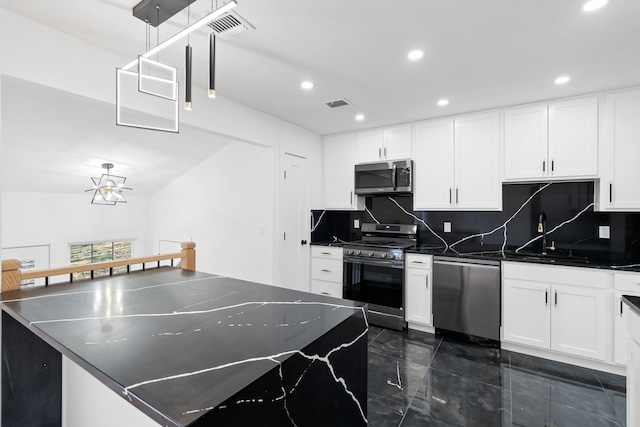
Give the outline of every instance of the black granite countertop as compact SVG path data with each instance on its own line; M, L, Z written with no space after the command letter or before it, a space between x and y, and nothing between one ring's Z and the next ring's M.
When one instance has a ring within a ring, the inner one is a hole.
M312 242L311 245L317 246L336 247L342 247L344 246L344 242L338 241L319 241L317 242Z
M622 298L626 305L630 307L630 308L636 315L640 316L640 297L636 296L623 295Z
M188 425L273 368L275 362L280 363L363 308L356 302L336 299L197 272L166 267L101 279L5 292L0 295L3 309L61 353L68 357L157 420L157 412L163 416L161 422L181 426Z
M423 254L437 256L444 256L458 258L483 259L492 260L521 262L537 264L580 267L603 269L609 269L619 271L623 271L640 272L640 264L627 264L589 257L581 256L570 256L554 253L549 253L546 255L536 253L508 251L503 252L499 250L479 251L460 251L456 252L449 250L445 252L443 247L418 247L406 250L409 253Z

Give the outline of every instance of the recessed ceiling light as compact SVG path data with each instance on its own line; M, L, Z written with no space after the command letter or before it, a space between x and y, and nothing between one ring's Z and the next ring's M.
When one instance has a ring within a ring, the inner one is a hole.
M558 77L555 81L555 84L560 85L566 84L566 83L570 81L570 77L566 76L560 76L562 77Z
M359 121L360 121L364 120L365 116L363 114L359 114L355 116L355 119Z
M446 99L442 99L437 102L438 107L439 106L444 106L448 105L449 101Z
M596 10L604 6L608 3L608 0L590 0L585 3L582 8L583 11L588 12Z
M305 81L301 83L301 87L304 89L309 90L313 88L314 87L314 83L310 81Z
M408 58L411 60L417 60L423 57L424 53L423 51L419 50L414 50L408 53Z

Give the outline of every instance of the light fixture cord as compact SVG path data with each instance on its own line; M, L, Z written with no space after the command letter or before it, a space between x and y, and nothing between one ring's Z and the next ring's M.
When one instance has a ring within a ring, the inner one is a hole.
M190 25L190 0L187 0L187 11L188 23L187 27L191 26ZM188 33L188 45L190 45L190 33Z

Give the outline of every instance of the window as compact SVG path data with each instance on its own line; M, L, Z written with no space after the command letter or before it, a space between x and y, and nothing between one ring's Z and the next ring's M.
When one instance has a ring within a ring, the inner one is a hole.
M70 260L72 265L79 265L116 260L131 259L131 251L132 241L115 241L113 242L105 242L70 245ZM73 273L73 280L91 278L91 271ZM109 269L101 269L94 272L94 277L101 277L109 275ZM127 266L114 268L114 274L122 273L127 271Z
M21 265L20 268L20 272L24 272L37 269L36 268L36 260L34 259L23 259L25 260L20 260ZM35 279L29 279L27 280L22 280L21 282L21 286L31 286L35 285Z

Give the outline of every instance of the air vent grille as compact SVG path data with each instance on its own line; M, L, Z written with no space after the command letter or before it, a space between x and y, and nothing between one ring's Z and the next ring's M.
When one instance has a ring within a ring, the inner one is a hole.
M224 39L228 39L239 35L248 31L254 30L255 28L243 18L234 11L232 11L222 15L217 19L208 24L208 25L219 38Z
M343 98L344 99L339 99L325 102L325 105L332 109L343 108L352 106L352 104L347 100Z

